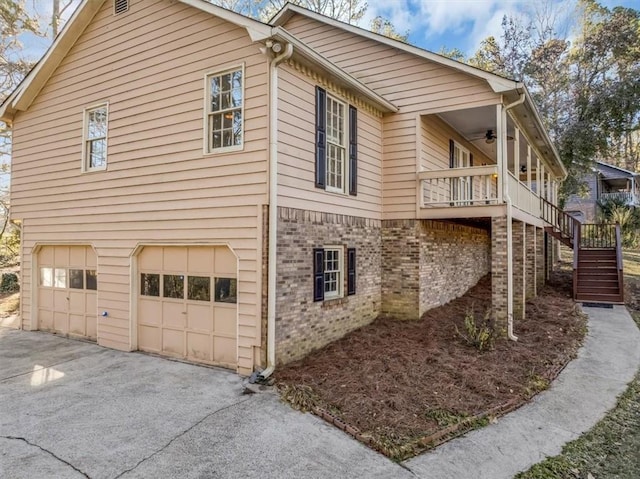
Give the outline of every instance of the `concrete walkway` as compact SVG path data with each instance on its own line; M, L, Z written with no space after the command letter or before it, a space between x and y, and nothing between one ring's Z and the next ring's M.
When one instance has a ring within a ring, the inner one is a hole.
M614 309L582 308L589 316L589 332L577 358L568 365L549 389L535 397L530 403L500 419L496 424L477 430L406 462L406 466L420 478L429 479L465 479L493 479L510 478L546 457L559 454L564 444L574 439L595 425L616 403L616 399L626 388L640 366L640 332L624 306L614 306Z
M241 378L228 371L197 366L134 353L124 353L77 341L68 340L45 333L16 331L0 328L0 477L21 478L175 478L414 478L508 478L550 455L558 454L563 444L593 426L615 402L640 365L640 333L624 307L617 307L613 310L588 308L590 333L578 357L564 370L552 387L526 406L502 418L496 424L471 433L400 465L386 459L313 415L300 413L281 403L273 392L244 395Z

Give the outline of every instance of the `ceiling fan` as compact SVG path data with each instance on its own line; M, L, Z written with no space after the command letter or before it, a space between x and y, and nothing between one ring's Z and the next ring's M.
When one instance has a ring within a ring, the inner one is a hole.
M489 144L494 143L497 138L497 136L494 131L493 129L488 129L484 135L479 137L471 138L470 141L474 141L482 139L484 139L487 144ZM511 140L515 139L511 136L507 136L507 140L511 141Z

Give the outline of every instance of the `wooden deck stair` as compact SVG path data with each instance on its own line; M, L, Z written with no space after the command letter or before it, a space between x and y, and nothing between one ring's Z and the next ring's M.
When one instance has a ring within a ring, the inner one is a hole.
M574 250L573 273L573 293L575 301L588 302L611 303L624 303L624 295L620 225L604 224L582 224L546 200L542 200L543 219L550 225L545 227L546 232Z

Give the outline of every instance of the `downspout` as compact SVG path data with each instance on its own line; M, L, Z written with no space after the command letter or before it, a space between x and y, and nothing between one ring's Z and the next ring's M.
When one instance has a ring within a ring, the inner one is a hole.
M516 341L518 340L513 331L513 258L512 229L512 201L509 195L508 164L505 146L506 142L506 112L514 107L524 103L526 97L525 93L521 93L519 99L512 103L503 107L501 118L500 141L502 144L501 152L503 156L502 160L503 196L507 206L506 210L507 230L507 293L508 297L507 306L507 334L509 340Z
M292 56L293 52L293 45L288 42L283 53L271 59L269 71L269 191L268 228L268 244L267 317L267 367L259 375L260 379L265 379L272 375L275 368L275 330L276 308L276 268L277 230L277 200L278 196L277 181L277 146L278 136L277 132L278 124L278 77L277 66ZM277 54L276 46L281 44L268 41L266 46Z

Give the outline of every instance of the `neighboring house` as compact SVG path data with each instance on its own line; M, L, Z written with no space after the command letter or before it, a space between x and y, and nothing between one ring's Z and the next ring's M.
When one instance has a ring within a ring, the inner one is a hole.
M595 166L589 174L582 178L587 186L587 192L585 196L573 195L568 198L564 210L584 223L594 223L598 215L598 201L615 200L631 206L636 206L640 204L640 173L636 173L597 160Z
M463 294L484 275L492 273L494 315L505 326L522 315L525 302L544 282L552 238L545 235L540 205L556 202L558 185L566 174L523 84L287 4L269 26L199 0L84 0L44 58L0 108L0 117L13 128L12 219L22 220L22 327L87 338L120 350L141 350L232 368L243 374L296 359L383 315L410 320Z

